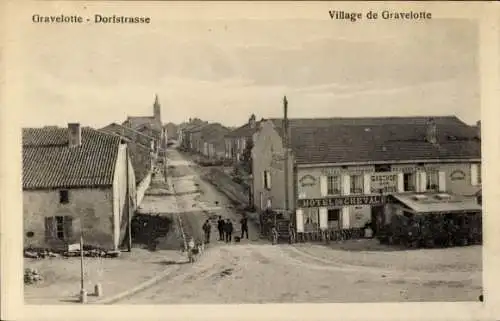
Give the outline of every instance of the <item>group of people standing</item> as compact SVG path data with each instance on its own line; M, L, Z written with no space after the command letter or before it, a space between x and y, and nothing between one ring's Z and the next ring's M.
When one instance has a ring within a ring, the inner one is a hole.
M233 224L229 218L225 220L220 216L219 216L217 224L219 235L219 241L224 241L227 243L231 243L234 230ZM245 235L248 240L248 221L246 215L240 220L241 228L241 240ZM207 219L203 226L203 228L205 239L205 243L210 243L211 226L210 221Z

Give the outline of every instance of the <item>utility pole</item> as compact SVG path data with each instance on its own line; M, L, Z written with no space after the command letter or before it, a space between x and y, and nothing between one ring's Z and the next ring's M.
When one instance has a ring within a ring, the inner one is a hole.
M132 235L131 237L132 230L131 225L132 221L131 214L131 203L129 175L129 149L127 144L126 153L126 184L127 210L128 216L127 214L128 224L128 252L131 252L132 248Z
M283 126L284 130L284 134L283 145L285 153L284 156L284 183L285 187L284 191L285 201L284 207L285 215L288 215L289 205L289 179L288 175L289 165L289 154L288 156L289 150L288 148L289 146L288 114L288 101L285 95L283 100L284 112L284 122Z
M80 236L80 245L81 273L80 277L81 277L80 302L84 304L87 303L87 293L84 287L84 261L83 238L83 234L81 231Z

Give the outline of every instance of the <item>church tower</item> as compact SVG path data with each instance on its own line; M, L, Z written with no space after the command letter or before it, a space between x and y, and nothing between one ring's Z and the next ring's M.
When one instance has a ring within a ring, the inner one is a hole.
M156 93L155 98L155 100L153 108L153 115L155 119L161 123L161 107L159 101L158 95Z

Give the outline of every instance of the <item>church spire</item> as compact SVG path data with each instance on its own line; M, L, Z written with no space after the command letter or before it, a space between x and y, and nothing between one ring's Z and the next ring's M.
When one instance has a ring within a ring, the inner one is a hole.
M161 120L161 108L160 106L158 94L155 94L155 99L153 109L155 119L162 121Z
M155 94L155 100L154 105L159 105L159 101L158 94Z

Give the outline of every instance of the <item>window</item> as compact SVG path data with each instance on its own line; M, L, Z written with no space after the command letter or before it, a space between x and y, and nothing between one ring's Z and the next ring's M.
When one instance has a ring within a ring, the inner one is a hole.
M436 171L429 171L431 172L427 172L427 181L426 190L433 191L437 191L439 187L439 173Z
M350 180L350 190L351 194L362 194L363 192L363 175L351 175Z
M264 183L264 188L267 189L271 189L271 175L270 171L264 171L263 175Z
M340 213L340 209L328 209L328 221L339 221Z
M328 229L338 230L341 228L340 224L340 209L328 209L328 221L327 223Z
M477 180L478 184L481 184L482 183L481 176L482 172L481 174L481 164L479 164L478 167L477 172L478 170L477 175Z
M70 216L57 216L53 217L45 217L45 233L46 239L51 240L57 240L66 241L72 238L73 234L73 218Z
M337 195L341 193L341 187L340 180L340 176L328 176L327 179L327 194L330 195Z
M67 204L69 201L69 191L67 190L61 190L60 192L59 190L59 195L60 203L63 204Z
M375 165L375 172L389 172L391 171L391 167L388 165Z
M415 185L415 174L413 173L404 173L404 190L405 192L410 191L414 191L416 190Z
M56 216L56 233L57 239L64 240L65 233L64 228L64 217L62 216Z

